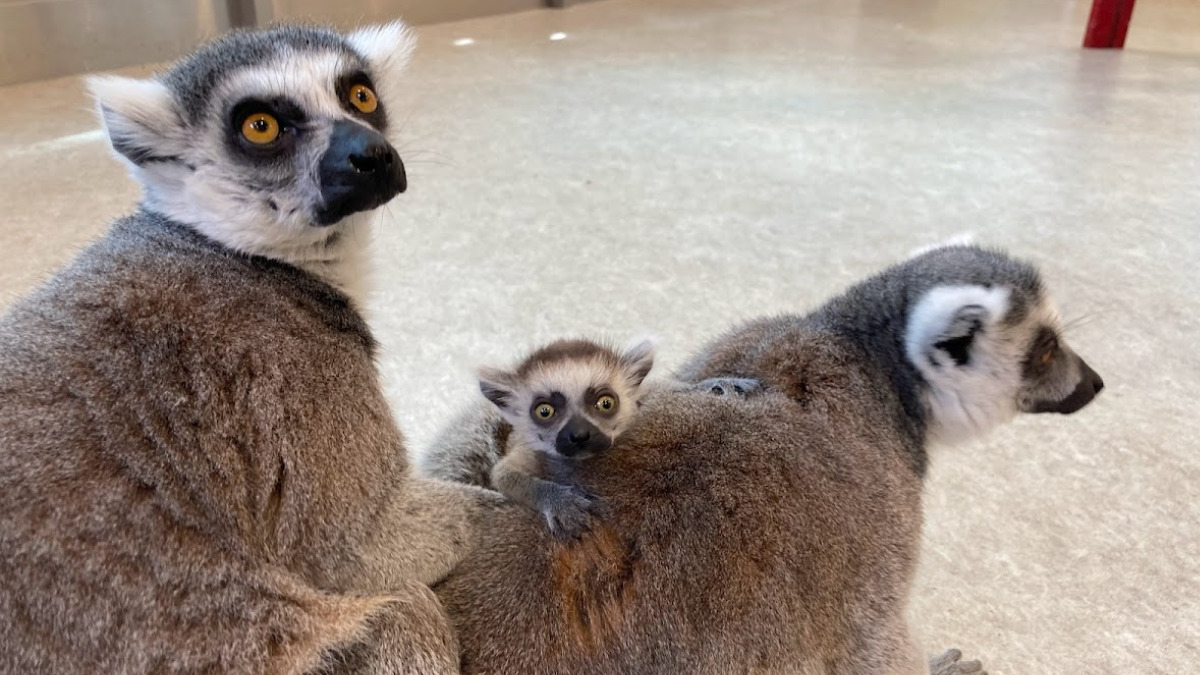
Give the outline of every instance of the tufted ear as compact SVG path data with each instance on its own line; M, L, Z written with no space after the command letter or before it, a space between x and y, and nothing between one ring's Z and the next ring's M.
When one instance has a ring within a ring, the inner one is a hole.
M516 403L517 376L513 373L493 368L481 368L477 374L481 391L487 399L502 411L509 412Z
M143 167L150 163L178 161L186 146L183 121L171 93L162 83L152 79L143 80L116 76L89 77L86 82L87 88L96 101L99 116L113 148L118 154L136 166Z
M644 338L630 344L622 353L620 357L621 366L629 374L631 382L634 386L640 386L651 370L653 366L656 350L656 345L653 339Z
M401 77L410 59L416 44L416 36L404 22L398 20L389 23L365 27L350 34L347 38L354 50L368 62L377 91L387 105L397 105L397 97L400 91Z
M920 369L962 368L971 364L975 352L980 348L981 336L1007 313L1009 304L1009 290L1005 288L991 288L983 286L939 286L925 293L916 305L909 318L905 337L907 357Z

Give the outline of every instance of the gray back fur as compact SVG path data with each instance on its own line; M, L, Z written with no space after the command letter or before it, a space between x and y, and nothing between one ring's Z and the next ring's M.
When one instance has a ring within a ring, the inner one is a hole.
M382 663L400 664L396 672L450 672L457 658L453 635L425 584L444 575L462 553L475 504L490 504L488 495L410 481L403 442L377 381L371 333L345 295L305 272L275 261L232 253L180 225L143 213L122 220L72 264L0 320L0 672L302 672L353 654L372 671Z
M463 641L463 673L789 673L833 675L930 672L915 648L904 615L920 546L920 494L930 416L921 399L924 375L906 362L913 309L941 286L1009 285L1008 321L1016 321L1020 342L1042 291L1034 268L980 248L939 250L874 276L807 316L782 316L750 322L713 341L682 370L682 380L693 382L719 377L756 378L766 391L743 399L714 397L683 389L659 390L648 397L633 426L610 451L576 467L575 484L605 501L604 520L575 545L555 543L532 512L516 507L493 513L485 527L484 542L437 590ZM1008 341L1004 316L987 326L986 340ZM937 660L936 674L960 672L953 656ZM470 441L461 450L476 452Z

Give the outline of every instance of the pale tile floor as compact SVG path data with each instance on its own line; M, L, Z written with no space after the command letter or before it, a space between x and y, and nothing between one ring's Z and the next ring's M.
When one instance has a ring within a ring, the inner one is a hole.
M393 204L381 230L373 321L387 350L381 364L402 425L418 448L454 409L475 395L469 367L512 357L526 347L557 335L658 333L664 340L664 366L676 364L705 337L742 317L811 307L847 284L926 243L967 231L1042 263L1068 317L1089 317L1069 336L1110 385L1097 404L1075 417L1023 419L985 442L940 453L928 485L926 550L912 609L928 650L957 645L986 660L992 674L1184 672L1200 658L1200 422L1198 412L1200 281L1200 6L1189 0L1140 0L1125 53L1077 50L1087 9L1082 0L612 0L573 7L425 28L410 79L407 147L411 191ZM77 78L0 90L0 306L24 292L133 204L137 193L98 140Z

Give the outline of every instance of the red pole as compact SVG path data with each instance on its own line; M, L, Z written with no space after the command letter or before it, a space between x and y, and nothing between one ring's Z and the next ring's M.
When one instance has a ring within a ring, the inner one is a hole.
M1084 48L1123 48L1134 5L1136 0L1094 0L1083 42Z

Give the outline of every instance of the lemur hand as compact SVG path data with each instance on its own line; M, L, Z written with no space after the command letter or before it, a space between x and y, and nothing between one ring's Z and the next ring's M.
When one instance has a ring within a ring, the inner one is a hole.
M707 392L719 397L744 397L760 388L759 380L744 378L712 378L700 382L695 385L695 389Z
M590 520L597 505L597 500L587 495L578 489L551 483L552 488L546 490L539 500L539 509L543 515L552 534L561 541L568 542L578 539L588 528Z

